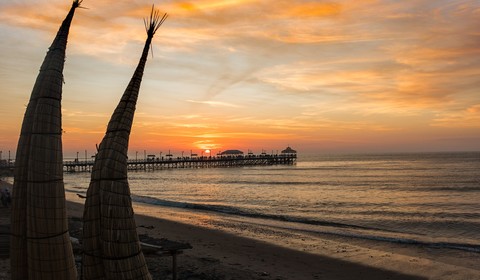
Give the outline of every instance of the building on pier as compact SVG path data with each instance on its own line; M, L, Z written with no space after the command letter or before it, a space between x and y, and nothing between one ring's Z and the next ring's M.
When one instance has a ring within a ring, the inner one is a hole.
M281 151L282 156L283 155L287 155L296 154L297 152L298 151L294 150L289 146L287 148Z
M242 151L238 150L227 150L219 153L220 156L234 156L243 155L244 153Z

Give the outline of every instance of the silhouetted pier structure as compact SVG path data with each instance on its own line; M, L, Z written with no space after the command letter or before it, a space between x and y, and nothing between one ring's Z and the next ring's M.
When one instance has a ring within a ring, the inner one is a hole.
M149 157L145 159L138 159L128 160L128 170L157 170L175 168L209 168L228 167L251 166L284 165L292 165L296 163L297 158L297 154L266 154L256 155L251 154L247 155L221 156L181 157L169 157L155 158ZM94 161L92 160L85 161L77 160L72 161L64 161L64 171L69 172L91 172Z
M3 159L2 154L3 156L3 152L4 151L0 150L0 176L13 176L14 165L14 161L11 158L11 153L12 152L8 151L8 159Z
M0 162L0 177L3 176L13 176L14 168L14 163L13 161L11 162Z
M130 159L127 166L128 170L145 170L143 171L177 168L207 168L230 167L253 166L284 165L296 165L297 157L296 151L288 147L280 153L274 154L275 153L267 154L263 150L261 154L254 154L249 151L247 155L242 152L237 150L228 150L217 154L217 156L206 156L190 153L190 156L184 157L182 151L182 157L175 157L169 152L166 156L157 157L154 155L147 155L146 151L143 159L137 159L138 151L134 159ZM64 161L62 169L66 172L91 172L93 167L95 155L87 160L87 151L85 151L85 160L78 159L79 154L77 151L77 157L73 160ZM15 163L11 158L9 153L8 160L1 158L1 151L0 154L0 175L5 176L13 176L13 172Z

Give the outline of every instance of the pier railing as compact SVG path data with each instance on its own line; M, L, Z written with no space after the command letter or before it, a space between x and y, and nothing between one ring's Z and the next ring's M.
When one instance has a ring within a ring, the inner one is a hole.
M0 177L6 176L5 177L13 176L14 165L14 161L10 160L0 160Z
M240 155L205 157L207 156L197 157L166 157L158 158L136 159L128 160L128 170L156 170L174 168L204 168L227 167L249 166L266 165L292 165L296 163L297 158L297 154L275 154L271 155L265 154L260 155ZM82 161L80 160L64 161L64 172L91 172L94 161L92 160Z

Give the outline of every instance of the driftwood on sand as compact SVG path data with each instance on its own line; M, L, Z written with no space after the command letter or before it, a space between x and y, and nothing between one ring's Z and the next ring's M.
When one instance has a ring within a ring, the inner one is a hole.
M130 82L127 87L108 124L106 133L99 146L92 172L90 184L87 193L84 212L83 245L83 279L151 279L138 238L127 177L127 154L129 137L133 121L136 104L144 70L153 36L166 18L166 14L162 16L153 7L150 16L145 22L147 37L141 58Z
M80 6L82 0L75 0L72 5L44 59L32 91L23 121L16 154L12 200L11 231L10 251L12 279L77 279L77 274L68 229L65 202L63 175L61 104L65 54L70 26L76 9Z

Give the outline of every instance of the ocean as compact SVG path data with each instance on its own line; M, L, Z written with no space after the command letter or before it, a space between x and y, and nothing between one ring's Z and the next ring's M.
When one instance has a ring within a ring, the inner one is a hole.
M201 225L214 228L231 227L242 227L253 224L263 225L311 234L318 234L361 239L382 242L390 242L480 252L480 152L454 152L448 153L411 153L328 155L300 154L296 165L261 166L221 168L167 169L152 171L129 171L129 180L133 201L170 209L174 213L187 213L198 214L201 219ZM71 192L86 193L91 173L67 173L65 177L65 190Z

